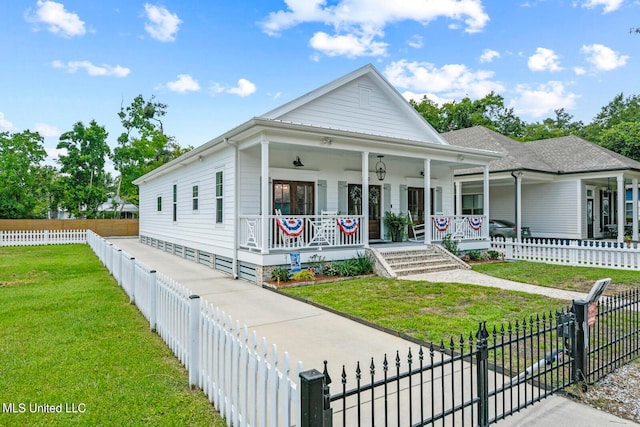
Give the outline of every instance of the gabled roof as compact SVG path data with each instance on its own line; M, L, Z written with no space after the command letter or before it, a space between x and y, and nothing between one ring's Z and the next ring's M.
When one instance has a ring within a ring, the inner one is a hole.
M332 96L337 96L336 92L341 91L345 92L345 96L338 101L342 103L350 102L352 108L362 116L364 120L376 123L376 114L380 114L380 118L402 121L402 127L409 128L406 138L414 140L445 145L449 145L440 135L372 64L368 64L278 107L258 117L266 120L289 122L312 126L329 127L352 131L363 131L355 127L350 127L351 123L346 120L331 120L332 110L322 110L321 103ZM394 105L395 111L390 112L395 117L385 117L389 112L376 111L375 103L370 109L363 108L359 109L357 105L358 94L353 91L352 85L372 85L380 94L379 98ZM404 137L394 133L392 128L386 133L378 128L371 133L393 137ZM313 117L308 112L315 109L318 113L315 118L316 122L310 121L302 121L300 117ZM308 114L295 114L304 111Z
M640 163L593 143L576 136L571 136L526 142L519 142L481 126L474 127L449 132L441 134L451 145L463 147L485 149L505 153L506 157L491 162L489 166L490 172L505 172L517 170L529 170L541 172L558 174L631 169L640 171ZM480 172L476 169L455 171L457 175L471 174Z

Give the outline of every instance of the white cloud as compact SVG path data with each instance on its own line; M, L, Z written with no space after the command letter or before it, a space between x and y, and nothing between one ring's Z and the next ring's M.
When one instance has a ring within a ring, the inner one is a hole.
M574 71L576 75L583 75L587 73L586 69L585 68L576 66L575 68L574 66Z
M481 98L492 91L500 93L506 89L501 83L491 80L495 73L488 71L473 71L463 64L450 64L437 68L432 64L424 62L409 62L405 60L401 60L392 63L386 67L384 73L390 83L397 87L422 94L430 93L446 99L462 98L468 96L473 99Z
M324 53L328 56L345 56L349 57L370 56L382 56L386 54L387 43L372 40L377 34L365 34L361 35L353 34L340 35L332 36L323 32L316 32L310 41L310 45L315 49Z
M57 127L43 123L36 123L34 126L34 131L38 132L42 137L55 137L61 135L60 131Z
M246 97L256 92L256 88L255 84L246 79L242 78L238 80L236 87L226 87L218 83L212 83L208 89L209 95L215 96L222 93L226 93L238 95L242 97Z
M608 13L619 9L622 4L624 0L586 0L582 3L582 7L592 9L597 7L601 5L604 6L603 13Z
M553 50L545 48L540 47L536 49L536 53L529 58L528 62L528 66L531 71L549 71L554 72L561 71L562 69L559 64L559 57Z
M418 49L423 47L424 41L423 42L423 37L420 35L413 35L407 42L407 43L410 47Z
M238 95L242 97L248 96L252 94L256 91L256 87L253 83L246 79L242 78L238 80L238 86L236 87L227 89L225 92Z
M167 88L173 92L184 93L198 91L201 89L199 83L195 80L189 75L185 74L179 74L177 80L167 83Z
M7 130L13 129L14 128L13 123L6 119L3 112L0 112L0 129Z
M46 147L44 148L48 157L52 160L56 160L67 155L69 151L65 148L59 149L52 147Z
M599 44L594 44L590 45L583 45L581 52L586 56L586 60L594 66L597 71L609 71L619 67L624 66L629 58L627 55L622 55L606 46Z
M384 29L387 25L404 21L415 21L425 25L434 20L440 18L456 21L453 25L459 22L464 24L466 33L475 33L481 31L489 21L489 17L484 10L481 0L343 0L339 0L330 4L325 0L285 0L287 9L271 12L261 24L264 32L275 37L285 30L306 23L318 23L333 27L334 35L322 31L315 33L311 42L311 46L331 55L343 55L353 57L363 55L385 55L387 45L379 40L384 34Z
M499 52L491 49L485 49L480 57L480 62L483 63L491 62L496 58L500 58L500 55L501 56Z
M47 25L47 30L54 34L69 38L76 36L81 36L86 33L85 24L76 13L71 13L66 11L63 4L52 1L44 1L38 0L36 4L37 8L32 14L29 9L25 14L25 20L36 24L41 23Z
M147 3L145 6L146 17L149 22L145 23L145 29L150 36L155 39L164 42L174 41L179 25L183 22L178 18L177 14L170 13L165 7L153 5Z
M562 83L558 81L550 81L532 88L530 85L518 85L516 89L517 97L512 100L510 105L514 110L516 114L528 114L534 117L540 117L553 111L560 108L571 109L575 107L578 95L567 91Z
M94 65L89 61L70 61L66 63L56 60L52 62L52 67L63 69L70 73L74 73L81 69L85 69L89 76L106 76L125 77L130 73L130 69L116 65L115 67L104 64L101 66Z

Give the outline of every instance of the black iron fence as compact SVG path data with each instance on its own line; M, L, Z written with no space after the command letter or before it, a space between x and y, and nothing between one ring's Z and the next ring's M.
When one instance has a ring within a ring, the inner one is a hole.
M387 356L348 368L343 366L341 378L329 378L326 361L324 373L316 372L316 415L303 416L303 426L441 426L488 426L521 410L576 382L582 382L585 386L624 363L636 358L640 349L639 296L637 291L606 298L598 305L584 301L576 301L571 309L534 317L488 330L483 322L474 334L444 343L422 347L416 352Z

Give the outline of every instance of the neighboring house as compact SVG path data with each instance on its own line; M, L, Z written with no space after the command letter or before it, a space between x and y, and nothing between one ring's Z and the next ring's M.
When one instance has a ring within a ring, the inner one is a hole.
M633 206L632 200L638 200L638 180L640 176L640 163L575 136L570 136L522 143L480 126L441 134L453 146L490 150L502 152L506 155L490 164L490 202L492 219L505 219L530 228L533 237L573 239L614 238L621 242L626 234L631 234L633 239L638 241L638 205ZM456 177L458 214L482 214L481 200L483 192L482 171L474 168L467 170L457 170Z
M197 260L202 251L204 261L236 276L261 279L269 272L268 267L289 263L289 253L300 253L302 263L320 255L328 261L351 258L374 242L383 242L389 238L382 219L387 210L395 213L412 211L415 222L427 221L425 244L442 239L447 233L454 233L469 247L488 248L488 229L481 214L471 218L454 216L453 175L457 168L483 167L488 188L488 163L502 155L486 151L449 145L372 65L367 65L259 117L253 118L136 180L140 193L140 238L171 251L177 251Z
M139 210L137 206L131 203L123 201L120 197L110 198L104 203L98 207L98 212L101 217L107 216L116 218L129 219L133 219L138 217Z

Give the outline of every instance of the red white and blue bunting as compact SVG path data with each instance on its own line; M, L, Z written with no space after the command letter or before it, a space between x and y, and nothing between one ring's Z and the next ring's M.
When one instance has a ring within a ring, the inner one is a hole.
M352 235L356 233L358 229L359 223L359 218L338 218L336 219L338 226L343 234L348 235Z
M450 218L448 217L442 217L440 218L434 217L433 220L435 226L438 231L443 232L447 230L449 226L450 222Z
M304 220L300 218L290 218L292 219L277 218L276 221L279 228L286 236L293 237L297 237L301 235L303 231L304 227Z
M479 230L481 227L483 218L481 217L469 217L468 220L469 224L473 230Z

